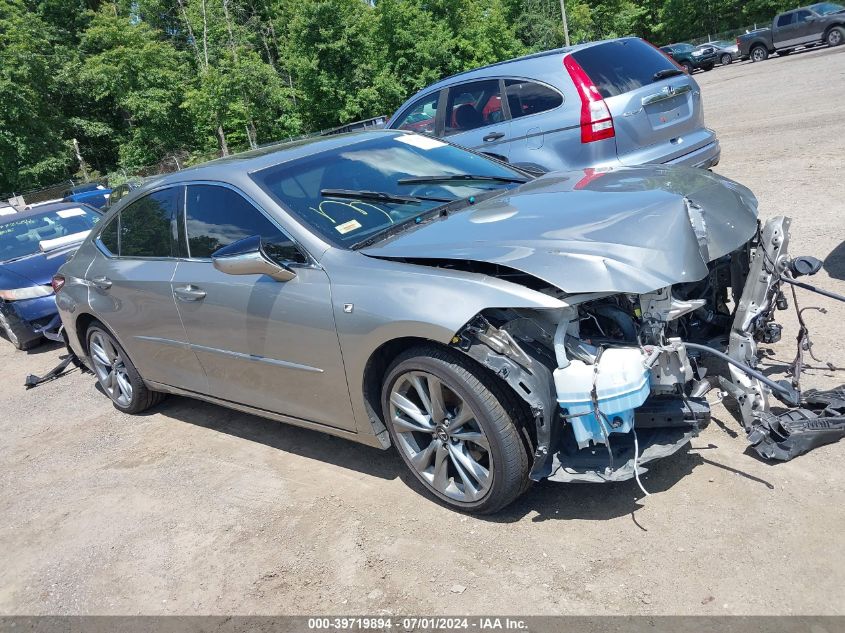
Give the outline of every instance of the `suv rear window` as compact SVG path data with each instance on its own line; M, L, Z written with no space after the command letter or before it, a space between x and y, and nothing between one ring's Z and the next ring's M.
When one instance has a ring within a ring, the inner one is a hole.
M623 94L654 82L654 74L662 70L677 68L667 57L655 48L639 39L625 39L598 44L573 52L572 56L593 81L603 98L607 98Z

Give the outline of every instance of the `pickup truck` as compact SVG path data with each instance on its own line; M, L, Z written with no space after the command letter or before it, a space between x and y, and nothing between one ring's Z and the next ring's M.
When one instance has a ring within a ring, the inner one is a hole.
M780 55L786 55L796 48L812 46L824 43L830 46L837 46L845 42L845 7L836 3L824 2L781 13L774 18L771 28L762 29L739 36L736 41L742 59L749 59L753 62L765 60L771 54L776 52Z

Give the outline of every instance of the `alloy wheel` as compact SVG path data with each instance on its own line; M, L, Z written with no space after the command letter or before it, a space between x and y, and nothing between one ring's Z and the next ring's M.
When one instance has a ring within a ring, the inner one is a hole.
M830 47L837 46L842 43L842 33L837 29L833 29L829 34L827 40Z
M116 346L105 336L99 332L95 332L91 337L89 347L96 374L101 385L115 403L127 408L132 400L133 390L127 370L125 361Z
M401 375L395 382L390 393L390 419L400 448L409 463L426 483L439 493L457 501L472 502L484 497L492 486L493 466L489 441L469 404L439 378L427 372L413 371Z
M764 52L762 48L758 47L753 50L752 55L754 61L761 61L765 59L764 54Z

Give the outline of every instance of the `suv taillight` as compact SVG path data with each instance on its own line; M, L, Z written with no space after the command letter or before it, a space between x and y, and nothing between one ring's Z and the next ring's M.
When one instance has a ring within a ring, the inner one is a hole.
M54 293L58 293L62 289L65 284L65 278L62 274L57 274L52 277L51 281L51 285L53 289Z
M581 138L582 144L615 137L615 131L612 117L606 103L593 82L587 74L570 54L564 58L563 63L579 94L581 101L581 114L580 118Z

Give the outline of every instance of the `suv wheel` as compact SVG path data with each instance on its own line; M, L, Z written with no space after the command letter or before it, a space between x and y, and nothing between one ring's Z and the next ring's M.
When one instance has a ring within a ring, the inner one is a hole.
M484 513L496 512L514 500L529 487L530 447L520 430L523 414L515 396L485 369L470 359L450 350L431 345L418 347L401 354L387 371L382 390L383 413L392 441L409 470L424 487L439 500L457 510Z
M753 48L750 53L750 58L752 62L757 62L765 60L768 58L768 50L763 46L758 45Z
M732 56L729 54L723 54L720 60L722 65L728 65L732 63Z
M89 355L100 386L111 399L115 407L121 411L132 414L139 413L162 401L163 394L149 390L144 383L139 373L115 338L100 325L94 324L88 329L87 338Z
M837 46L841 44L845 41L845 30L841 27L835 27L830 30L825 39L827 44L832 47Z

